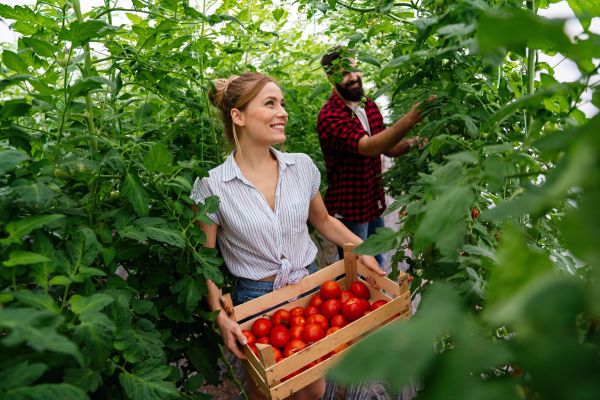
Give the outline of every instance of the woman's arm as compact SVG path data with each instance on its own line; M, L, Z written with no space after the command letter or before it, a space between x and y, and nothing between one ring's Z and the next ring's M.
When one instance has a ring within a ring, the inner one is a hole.
M313 227L325 238L340 247L347 243L359 244L364 241L348 229L344 224L334 217L328 214L327 210L320 193L317 193L310 202L308 220ZM362 255L360 258L362 263L370 270L380 275L386 275L385 271L382 271L374 257Z
M218 326L225 345L239 358L244 359L246 358L238 346L238 342L245 346L247 340L238 324L230 319L222 308L220 302L220 298L222 294L221 289L211 280L206 281L208 292L208 303L211 311L220 311L216 320ZM199 224L206 237L204 247L212 248L216 248L216 240L218 225L214 224L207 225L205 224Z

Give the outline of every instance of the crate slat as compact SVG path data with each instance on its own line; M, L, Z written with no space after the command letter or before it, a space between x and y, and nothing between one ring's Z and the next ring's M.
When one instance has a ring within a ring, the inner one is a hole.
M325 375L326 371L332 367L337 362L347 349L345 350L333 355L329 358L291 378L271 388L271 399L276 400L282 400L287 398L292 394L297 392L301 389L314 382Z

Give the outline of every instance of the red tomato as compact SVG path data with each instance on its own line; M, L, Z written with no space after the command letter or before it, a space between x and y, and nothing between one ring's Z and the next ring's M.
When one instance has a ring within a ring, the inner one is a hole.
M296 339L302 339L302 333L304 326L305 325L295 325L297 326L292 326L289 330L290 338L291 340Z
M311 323L304 326L302 333L302 339L305 343L310 344L315 342L321 339L325 336L325 331L322 326L316 323Z
M289 322L291 317L289 311L284 309L279 309L272 315L271 320L275 326L280 325L287 326L285 327L289 326Z
M352 292L348 290L345 290L341 292L341 294L340 299L342 303L344 303L348 301L351 298L355 297L352 293Z
M300 351L306 347L306 343L301 340L296 339L292 339L294 340L289 341L287 345L285 346L283 354L284 354L284 357L288 357L291 355Z
M290 313L291 317L298 316L303 316L304 310L304 308L300 306L297 306L290 310Z
M293 373L281 379L282 383L283 382L299 374L303 371L303 369L299 369Z
M473 220L479 218L480 214L480 211L476 208L472 208L471 211L471 216Z
M249 345L250 348L253 353L257 356L258 356L258 350L256 346L256 345L252 344L254 345Z
M272 346L280 348L284 348L290 339L289 331L285 326L281 325L277 325L272 328L270 333L269 340Z
M363 283L359 281L356 281L351 284L350 289L350 290L354 296L358 298L367 299L370 297L370 293L368 287Z
M248 345L252 345L256 343L256 338L252 332L247 330L242 330L242 333L246 336Z
M345 319L350 322L358 319L363 315L365 310L361 300L357 298L352 298L342 305L342 314Z
M256 320L253 324L251 329L256 338L268 336L273 324L272 323L269 319L262 317Z
M276 363L283 359L283 355L282 351L278 348L276 347L272 347L274 353L275 361Z
M370 312L370 306L371 306L368 300L364 299L359 299L365 313Z
M325 301L324 301L320 308L320 313L325 316L328 320L332 319L336 315L341 313L342 302L338 299L330 299Z
M378 300L374 302L370 305L370 309L371 311L375 310L380 307L388 303L388 302L389 301L381 299L383 300Z
M329 323L326 317L320 314L315 314L315 315L308 317L306 321L306 324L316 323L322 326L323 330L325 330L329 327Z
M342 328L335 326L337 327L332 327L328 328L325 334L327 336L337 331Z
M269 337L261 337L257 339L256 338L256 343L265 344L270 344L269 339Z
M339 314L330 319L330 326L333 327L341 327L339 328L346 326L348 323L344 317L340 314Z
M323 300L336 299L340 298L342 292L340 287L338 283L334 281L326 281L321 285L319 293Z
M292 316L290 320L290 325L288 326L293 327L299 325L303 326L306 322L305 318L302 316Z
M307 318L311 316L319 313L319 309L316 306L310 305L304 309L304 317Z
M310 305L312 305L318 308L320 307L320 306L323 302L324 301L322 297L317 293L318 294L313 295L310 301Z

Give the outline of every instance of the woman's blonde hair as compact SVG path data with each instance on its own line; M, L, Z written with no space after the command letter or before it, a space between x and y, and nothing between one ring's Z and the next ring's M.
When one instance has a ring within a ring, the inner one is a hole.
M250 101L270 82L276 83L274 79L266 75L256 72L248 72L238 76L234 75L226 79L218 79L214 82L214 86L209 92L209 99L214 106L219 109L224 126L224 133L229 142L233 144L239 149L239 141L231 115L231 109L236 109L243 111Z

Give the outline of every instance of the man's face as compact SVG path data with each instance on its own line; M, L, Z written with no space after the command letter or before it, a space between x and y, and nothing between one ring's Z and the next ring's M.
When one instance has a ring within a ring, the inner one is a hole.
M356 102L360 101L364 95L364 92L362 84L362 74L357 68L357 64L355 60L351 59L346 63L340 63L339 68L339 73L332 76L335 87L341 96L346 100Z

